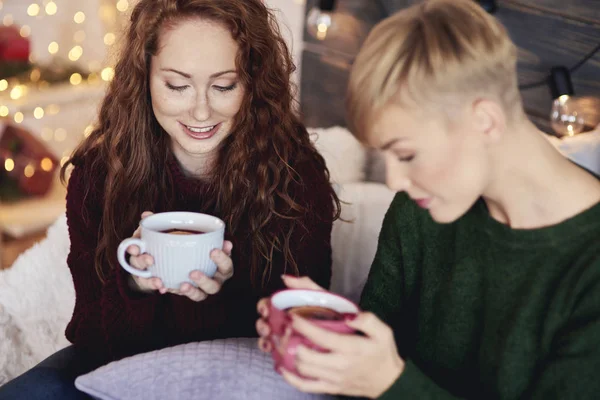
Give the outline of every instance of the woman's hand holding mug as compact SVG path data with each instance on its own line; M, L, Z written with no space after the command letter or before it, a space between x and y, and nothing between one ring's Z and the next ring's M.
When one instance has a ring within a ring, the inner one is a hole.
M194 213L169 213L157 214L147 211L142 214L142 220L132 237L122 242L118 252L119 262L130 273L132 289L143 292L158 291L162 294L169 293L186 296L193 301L200 301L219 292L224 282L233 276L233 263L231 258L232 242L223 240L224 223L216 218ZM196 226L180 228L172 228L173 222L180 222L186 218L192 222L196 219L201 222L202 233L191 229L200 229ZM156 266L154 257L146 252L146 246L153 247L165 265ZM196 249L208 239L209 241L207 251L209 258ZM147 242L142 241L144 226L146 230ZM125 252L130 255L129 263L124 259ZM151 216L155 216L149 223L143 224ZM214 238L203 238L202 235L212 235ZM187 266L180 264L188 262ZM195 260L198 268L193 264Z
M319 321L304 318L294 313L288 313L291 323L287 326L283 340L272 340L278 327L273 321L272 315L278 308L274 301L280 301L282 291L269 298L259 301L257 308L261 317L255 324L260 337L259 346L264 352L271 352L278 370L289 384L304 392L319 393L374 398L381 396L398 378L404 370L405 363L398 353L392 330L372 313L358 311L353 318L346 318L344 322L346 326L362 335L349 334L340 330L338 325L333 326L324 325ZM284 276L284 282L290 289L302 289L316 291L324 290L309 279ZM292 354L292 363L289 358L290 345L294 346ZM302 339L294 341L287 338L290 336ZM283 345L283 352L288 354L281 355ZM323 303L324 297L318 303Z

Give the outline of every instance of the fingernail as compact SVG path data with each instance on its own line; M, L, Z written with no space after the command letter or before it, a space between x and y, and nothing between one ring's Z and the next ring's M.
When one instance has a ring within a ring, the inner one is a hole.
M265 352L268 351L268 343L264 340L262 341L261 342L261 350Z
M198 271L192 271L191 276L191 278L195 280L199 280L204 278L204 274L202 272Z

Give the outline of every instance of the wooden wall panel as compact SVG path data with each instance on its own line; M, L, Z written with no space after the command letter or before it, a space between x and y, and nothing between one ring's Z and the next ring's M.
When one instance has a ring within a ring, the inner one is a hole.
M512 39L519 48L519 62L518 67L520 83L524 84L541 80L548 75L550 68L555 65L563 65L569 67L575 64L593 49L600 41L600 25L587 24L555 15L541 12L531 8L505 1L501 1L496 16L507 28ZM581 96L600 95L600 54L598 54L572 75L576 95ZM536 89L524 90L522 93L526 110L533 115L540 116L549 115L552 101L548 86L543 86Z
M572 66L600 42L600 0L498 0L499 9L495 15L507 28L511 37L519 48L519 79L522 84L540 81L546 77L551 67L555 65ZM338 0L338 9L343 21L348 21L343 30L321 42L306 32L301 89L302 110L307 124L313 126L326 126L343 123L343 98L345 94L349 66L369 31L380 19L419 0ZM539 127L550 133L549 116L552 100L547 85L522 92L525 108ZM600 53L596 55L572 75L577 96L600 97ZM315 4L317 0L307 0L307 12ZM596 121L588 118L590 125Z
M505 0L503 3L524 4L532 8L536 8L548 14L560 15L565 17L579 20L597 24L600 22L600 0Z
M324 55L305 50L303 53L302 64L301 95L301 113L303 117L303 122L309 127L342 126L346 125L344 102L350 67L350 62L342 57L334 55Z

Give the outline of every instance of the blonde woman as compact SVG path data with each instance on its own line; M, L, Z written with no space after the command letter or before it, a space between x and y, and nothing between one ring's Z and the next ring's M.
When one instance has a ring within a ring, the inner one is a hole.
M402 11L380 23L369 36L354 65L349 86L348 108L351 127L360 139L383 152L388 167L387 185L398 192L385 218L379 240L379 247L360 304L366 312L350 324L365 336L347 336L326 332L297 317L294 328L331 352L324 354L300 347L297 354L297 369L307 380L282 370L285 379L300 390L387 399L596 399L600 390L600 221L600 184L597 178L561 156L525 116L517 86L516 49L503 26L470 0L429 0ZM261 319L257 323L262 348L269 351L267 325ZM284 278L289 287L318 287L308 279ZM257 308L266 317L265 300Z

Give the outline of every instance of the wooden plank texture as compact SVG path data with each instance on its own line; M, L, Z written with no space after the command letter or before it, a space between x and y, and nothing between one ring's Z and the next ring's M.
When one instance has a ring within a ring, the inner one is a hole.
M518 66L520 83L524 84L539 81L546 77L551 67L556 65L573 66L594 48L600 39L600 26L591 25L540 12L534 9L502 2L496 16L507 28L512 39L519 48L519 62ZM572 75L575 91L578 96L600 95L600 54L597 54ZM536 89L522 91L525 108L532 113L540 115L549 114L552 101L548 86L543 86Z
M511 37L519 49L518 73L521 84L541 81L547 76L551 67L557 65L573 66L600 42L600 0L498 0L499 9L495 15L507 28ZM320 41L305 33L306 43L303 62L302 93L302 110L307 122L313 126L324 126L343 123L343 100L346 88L348 68L364 40L369 29L385 15L405 7L417 0L340 0L337 5L346 18L354 18L354 25L350 24L347 30L336 37L332 36ZM600 97L600 53L596 55L572 75L576 96L589 98ZM549 131L551 126L544 121L549 117L552 101L548 86L522 91L525 109L540 128ZM307 0L307 11L317 1ZM595 121L593 116L585 122L591 126Z
M503 0L502 3L508 4L506 3L518 4L532 8L536 8L549 14L559 15L564 17L582 21L587 21L593 24L600 24L600 0Z
M338 56L328 56L304 50L302 60L301 99L301 114L305 125L312 127L346 126L344 102L349 75L350 63L345 59Z

